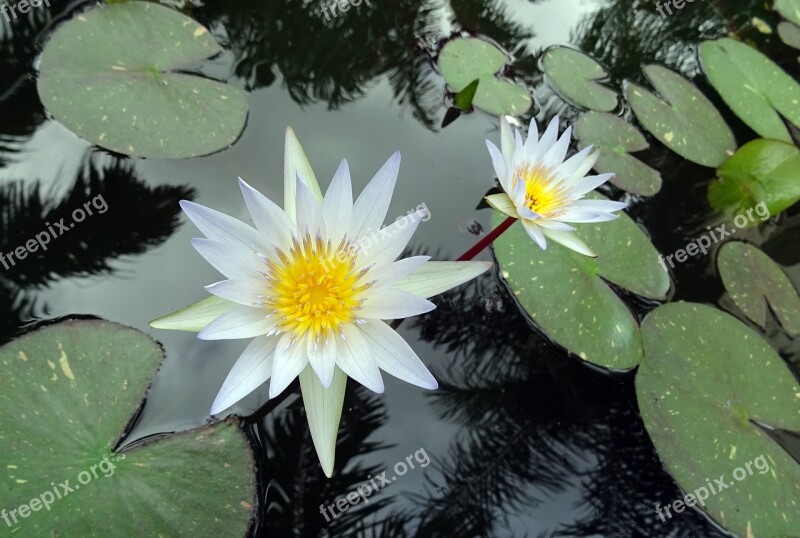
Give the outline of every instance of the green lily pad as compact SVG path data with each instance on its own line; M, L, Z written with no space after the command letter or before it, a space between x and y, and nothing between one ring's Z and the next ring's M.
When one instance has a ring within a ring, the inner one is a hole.
M203 77L177 72L191 68L222 50L204 26L176 11L150 2L131 1L126 3L100 6L77 16L59 27L47 43L43 52L37 86L42 102L53 116L76 134L97 145L123 154L157 158L177 158L204 155L230 146L243 130L247 115L247 95L241 90Z
M588 112L581 115L575 125L575 134L581 149L591 144L600 149L600 155L593 169L600 173L616 173L610 181L619 188L638 195L651 196L659 192L662 184L661 176L658 172L628 153L645 150L650 146L638 129L617 116L612 114L597 112Z
M576 50L566 47L556 47L546 52L542 60L542 69L547 77L547 81L565 98L581 107L592 110L607 112L614 110L617 106L618 96L616 92L595 82L607 78L607 73L600 64L588 56Z
M745 44L729 38L724 38L714 41L704 42L700 47L700 54L703 70L711 83L726 103L745 123L762 137L780 140L791 143L792 139L786 126L782 120L781 115L796 125L800 126L800 85L795 81L775 63L755 49Z
M800 431L800 388L781 358L760 336L735 318L710 306L687 303L672 303L660 307L648 315L642 326L645 356L635 379L639 408L646 428L664 465L686 494L706 496L704 511L725 528L740 536L795 536L800 526L800 465L754 422ZM727 485L723 490L718 478ZM709 481L716 493L709 491Z
M800 49L800 27L788 22L782 21L784 22L779 23L777 27L778 35L785 44L796 49Z
M440 52L439 63L440 69L448 85L456 92L461 92L477 79L479 83L472 101L475 106L494 115L507 115L518 116L528 111L533 103L528 90L504 80L497 79L496 74L502 70L508 62L508 58L500 49L488 42L478 38L457 38L447 43Z
M769 215L777 215L800 199L800 150L791 144L773 140L756 139L748 143L738 150L735 155L726 161L717 171L718 179L709 185L708 198L711 205L715 210L731 218L735 215L740 215L762 203L766 205ZM758 225L760 221L756 219L748 219L747 227Z
M624 89L625 96L637 117L646 129L671 150L685 158L698 164L711 167L717 167L736 150L736 144L733 134L716 108L700 91L696 86L681 76L662 66L649 65L644 68L644 72L650 82L663 99L658 97L636 84L627 82Z
M203 535L243 537L249 528L255 496L253 459L248 442L239 428L231 423L218 423L125 449L113 451L139 407L164 354L160 346L147 336L131 328L99 320L70 320L33 331L0 348L0 420L4 426L0 431L1 509L9 517L11 535L22 537L61 536L192 536Z
M664 299L670 287L669 275L659 262L659 254L641 228L625 214L615 221L595 224L577 224L575 233L598 254L598 258L591 258L574 252L550 240L546 250L541 250L528 236L520 224L516 223L494 242L494 250L503 276L520 305L552 340L583 359L599 366L614 369L629 369L639 363L643 357L641 337L637 321L627 306L606 281L611 282L641 296L653 299ZM497 224L506 217L497 212L494 219ZM601 195L594 193L587 198L604 199Z
M721 248L718 258L718 268L726 290L736 305L751 320L762 328L766 328L767 308L768 304L782 325L791 336L800 335L800 297L788 277L778 265L762 251L751 245L737 241L727 243Z
M800 0L776 0L774 6L777 11L786 19L796 25L800 26Z

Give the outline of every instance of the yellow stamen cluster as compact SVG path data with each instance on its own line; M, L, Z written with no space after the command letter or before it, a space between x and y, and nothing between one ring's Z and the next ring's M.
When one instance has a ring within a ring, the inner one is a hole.
M565 203L560 189L553 185L552 171L539 165L534 166L529 163L526 163L519 166L515 169L514 177L525 183L525 205L538 214L544 216L551 216Z

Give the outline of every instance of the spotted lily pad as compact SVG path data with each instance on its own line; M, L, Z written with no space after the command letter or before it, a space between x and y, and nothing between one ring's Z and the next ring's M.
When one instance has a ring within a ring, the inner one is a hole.
M635 381L639 408L646 428L664 465L685 493L693 495L692 504L704 496L702 510L725 528L740 536L795 536L800 528L800 465L754 422L796 431L800 429L800 388L781 358L761 337L734 317L708 306L688 303L672 303L660 307L648 315L642 325L645 359L640 366ZM683 511L683 500L677 509Z
M650 146L637 128L615 115L601 112L588 112L581 115L575 126L575 134L581 149L591 144L600 149L600 155L593 169L600 173L616 173L611 182L621 189L643 196L652 196L660 191L662 183L660 173L629 154L646 149Z
M164 356L161 347L147 336L131 328L99 320L72 320L38 329L0 347L0 473L0 509L7 519L0 524L16 537L67 536L194 536L203 535L243 537L249 528L255 496L253 460L248 443L241 430L234 423L218 423L132 447L115 450L140 405L151 379Z
M124 3L100 5L59 26L45 46L37 85L41 100L54 117L78 135L99 146L128 155L159 158L190 157L212 153L231 145L243 130L247 114L247 97L243 91L216 81L182 72L221 52L221 48L203 26L178 12L154 3L132 1Z
M785 141L791 143L792 139L786 126L782 120L781 115L796 125L800 127L800 85L769 58L750 46L729 38L724 38L714 41L704 42L700 47L700 56L704 72L711 83L727 104L745 123L762 137Z
M762 328L766 328L767 308L768 304L789 334L793 336L800 335L800 298L788 277L777 264L758 248L742 242L735 241L726 243L721 249L718 258L718 264L720 275L727 291L738 308L742 310L747 317Z
M796 25L800 26L800 0L776 0L774 7L784 18Z
M649 132L670 149L688 160L704 166L717 167L736 150L736 144L733 134L716 108L700 91L695 85L673 71L658 65L649 65L644 68L645 74L662 99L634 83L625 83L625 96L638 119Z
M618 97L616 92L596 82L606 78L607 74L601 65L588 56L576 50L566 47L556 47L546 52L542 60L542 68L550 84L567 99L581 107L592 110L607 112L613 110L617 105Z
M628 307L609 285L607 281L641 296L653 299L664 299L670 287L670 277L658 261L659 254L639 226L624 214L614 221L596 224L578 224L576 234L599 255L595 259L580 255L550 240L546 250L541 250L517 223L495 241L494 248L501 272L520 305L530 316L533 322L557 343L585 360L600 366L613 369L629 369L639 363L643 356L641 337L637 321ZM497 211L495 218L497 224L505 217ZM603 199L601 195L593 193L592 198Z
M525 89L510 82L498 79L496 75L502 70L509 61L505 53L489 42L475 38L458 38L449 42L443 47L439 59L440 69L448 85L456 92L461 92L477 79L479 82L471 104L491 114L518 116L528 111L532 104L530 93Z

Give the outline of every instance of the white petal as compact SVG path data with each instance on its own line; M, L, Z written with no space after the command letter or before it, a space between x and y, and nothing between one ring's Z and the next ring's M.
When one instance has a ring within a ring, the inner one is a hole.
M499 193L492 195L486 196L485 199L489 205L507 215L517 218L519 218L519 214L517 210L516 206L506 193Z
M504 191L509 190L511 181L510 174L508 167L510 163L506 163L505 159L499 149L490 141L486 140L486 144L490 155L495 173Z
M360 329L350 324L342 326L343 336L337 339L337 365L350 377L376 393L382 393L385 388L378 368L374 360L370 347Z
M534 222L526 219L521 220L521 221L525 230L528 235L540 248L545 249L547 248L545 238L542 231L538 225Z
M398 319L424 314L435 309L435 305L429 301L413 293L394 288L387 288L369 293L374 290L368 290L369 295L362 305L358 312L359 317L374 319L385 319L389 320Z
M578 164L573 172L565 181L569 184L573 184L585 176L595 165L600 155L600 150L595 150L588 155L583 161Z
M581 164L586 160L593 150L593 146L590 145L569 158L557 167L554 173L555 176L563 179L567 179L571 178Z
M361 327L378 367L391 375L414 385L429 389L435 389L439 386L435 379L413 350L398 333L383 322L370 320Z
M548 151L544 156L543 161L543 166L550 169L554 168L562 163L567 152L571 141L571 135L572 127L570 126L565 131L560 138Z
M577 210L569 210L558 216L558 219L564 222L579 223L591 223L606 222L616 220L619 216L618 214Z
M357 283L375 281L370 290L374 291L381 288L393 285L417 269L432 258L429 256L415 256L396 261L378 271L368 271Z
M548 230L544 229L543 232L547 237L560 244L574 251L587 256L596 257L596 254L580 239L573 233L553 230Z
M575 228L567 224L554 220L539 219L534 222L542 228L545 228L553 230L570 231L574 231ZM559 215L559 220L561 217Z
M532 156L532 160L536 162L542 160L547 153L553 146L556 142L558 137L559 121L559 117L555 116L551 121L541 138L536 149L536 153Z
M198 332L214 320L238 306L236 303L212 295L198 302L150 322L150 326L157 329L188 331L189 332Z
M514 136L510 125L506 116L501 116L501 124L500 128L501 136L501 151L506 162L510 163L514 153Z
M214 295L245 306L253 306L260 303L263 298L268 291L268 285L264 280L250 279L230 279L207 286L205 289Z
M296 182L298 175L307 184L318 200L322 200L321 192L316 177L303 149L295 133L291 127L287 127L285 138L284 169L284 208L290 219L295 223L296 193Z
M527 192L526 187L525 181L519 178L514 185L512 192L508 193L512 201L517 207L524 206L525 198Z
M378 267L391 263L402 253L413 235L422 219L427 216L426 210L419 210L404 216L392 224L378 231L363 237L358 242L359 251L357 261L359 267L374 265Z
M291 382L298 376L308 363L306 340L306 335L295 339L292 333L285 333L280 338L276 346L275 356L271 376L269 392L269 398L271 399L277 396L286 389Z
M628 207L628 203L609 200L582 199L584 200L577 200L569 204L570 209L574 208L586 211L607 212L611 212L621 210Z
M307 352L310 364L323 386L327 389L330 385L333 379L337 356L336 337L330 337L317 344L312 338L308 338L307 347Z
M276 324L265 309L243 306L239 306L209 323L198 335L198 339L209 340L238 339L255 337L267 334Z
M349 237L356 240L372 232L379 230L386 217L397 178L401 159L400 152L395 152L375 175L359 196L354 205Z
M483 273L493 266L492 262L480 261L470 261L460 262L450 261L444 262L430 261L422 265L419 269L403 279L395 285L395 288L404 290L426 298L438 295L469 281Z
M260 260L256 254L250 250L238 247L229 243L223 243L201 238L193 238L191 243L200 255L210 264L227 278L253 278L264 277L261 273L265 268L264 262Z
M311 367L307 366L299 375L303 402L314 446L322 468L326 476L330 478L333 473L335 458L336 443L343 406L347 377L339 368L335 368L333 379L329 388L325 389Z
M295 225L286 212L268 198L245 182L243 179L239 178L240 189L251 217L257 229L267 240L281 248L287 248L291 241L291 237L295 230Z
M211 240L238 245L254 252L265 253L268 249L266 243L257 231L239 220L214 210L193 202L182 200L179 205L187 215L202 233Z
M575 197L583 196L585 194L593 190L599 186L605 183L615 175L612 173L607 173L594 176L588 176L586 177L578 183L571 187L571 195Z
M297 230L299 235L303 235L307 233L314 235L318 233L322 226L322 212L320 203L312 192L304 182L298 176L296 191L296 214Z
M277 337L258 337L251 342L233 366L222 386L211 407L210 414L215 415L235 404L267 381L271 374Z
M526 139L524 145L525 153L529 156L535 155L537 147L539 143L538 128L535 117L532 117L529 124L529 128Z
M322 207L323 217L328 238L334 247L338 245L349 229L352 216L353 206L351 178L347 160L342 160L325 195Z

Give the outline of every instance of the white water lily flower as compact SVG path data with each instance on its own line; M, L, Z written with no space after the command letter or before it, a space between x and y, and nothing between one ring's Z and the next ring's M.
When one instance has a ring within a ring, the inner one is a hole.
M619 216L612 212L626 208L627 204L615 201L583 199L586 194L608 181L615 174L609 173L586 177L600 155L590 146L564 161L570 144L572 127L568 127L558 139L559 117L554 117L540 140L535 119L531 120L527 138L524 142L518 129L513 133L506 117L501 117L501 150L490 141L486 141L496 175L504 192L485 197L491 206L512 217L519 218L526 232L537 245L546 249L546 237L588 257L597 255L573 233L575 229L569 223L593 223L614 220Z

